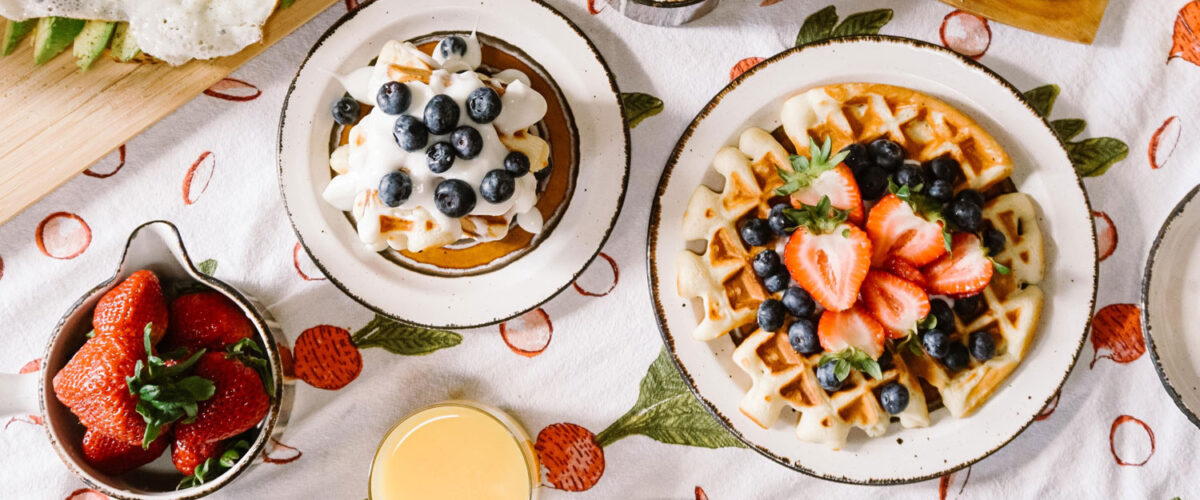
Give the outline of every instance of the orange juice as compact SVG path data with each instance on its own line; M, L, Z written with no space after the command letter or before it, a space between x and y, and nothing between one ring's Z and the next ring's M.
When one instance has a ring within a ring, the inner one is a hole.
M372 464L369 482L369 496L375 500L438 499L522 500L535 499L539 469L527 435L514 420L496 409L472 402L452 401L424 408L408 416L389 431L380 445Z

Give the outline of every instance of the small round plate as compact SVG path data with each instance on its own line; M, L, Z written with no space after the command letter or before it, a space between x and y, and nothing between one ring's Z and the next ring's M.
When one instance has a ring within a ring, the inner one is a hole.
M758 452L794 470L833 481L866 484L893 484L926 480L966 466L998 450L1029 425L1059 389L1073 367L1082 346L1094 304L1098 262L1090 208L1082 184L1056 135L1012 85L976 62L944 48L905 38L873 36L835 39L788 50L753 67L716 95L685 130L665 168L651 213L648 256L650 284L661 333L683 377L700 400L736 436ZM886 436L872 439L854 429L845 448L835 452L825 445L802 442L795 435L796 415L789 412L765 430L740 413L738 406L750 385L750 378L730 359L734 345L728 335L707 343L691 338L697 319L692 303L679 297L675 285L677 255L687 247L679 228L689 198L709 172L713 157L722 146L736 144L739 132L752 125L772 130L780 126L779 113L783 100L801 91L825 84L857 81L876 82L912 88L944 100L973 118L1000 142L1013 160L1016 187L1036 200L1049 263L1042 287L1046 297L1040 325L1024 361L981 408L968 418L955 419L944 408L931 413L930 427L905 429L894 423Z
M1152 246L1145 268L1142 286L1142 325L1147 347L1163 385L1178 407L1194 425L1200 427L1200 371L1195 361L1200 352L1200 336L1195 335L1196 325L1200 324L1200 310L1194 306L1200 299L1200 244L1200 186L1196 186L1172 210L1163 224Z
M617 82L593 44L567 18L539 0L381 0L363 4L335 23L317 42L293 79L280 119L278 160L280 188L288 215L301 243L319 268L343 292L374 311L407 322L439 328L467 328L500 322L537 307L570 285L600 250L620 212L629 173L629 141ZM423 271L405 265L388 252L373 252L363 246L346 215L325 202L320 195L331 178L329 162L331 132L334 124L328 108L345 92L333 75L344 75L371 62L387 40L424 40L435 34L476 32L485 40L494 40L528 60L553 81L561 101L572 130L559 132L572 134L572 165L554 164L555 169L572 168L574 189L560 214L524 253L501 266L468 275L447 276Z

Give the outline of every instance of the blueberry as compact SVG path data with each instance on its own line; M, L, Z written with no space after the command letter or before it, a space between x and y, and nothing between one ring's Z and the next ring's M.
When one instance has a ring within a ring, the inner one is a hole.
M785 270L771 275L770 275L763 279L764 285L768 292L772 294L786 289L790 283L790 274Z
M932 358L940 359L946 356L949 350L950 344L949 336L942 330L935 329L929 331L921 338L924 349Z
M460 126L451 133L450 141L458 156L464 159L471 159L477 156L481 152L483 145L483 139L479 132L474 128L467 126Z
M861 195L864 201L872 201L881 198L887 190L888 186L888 174L882 167L876 166L871 166L864 169L855 176L856 181L859 186Z
M336 123L343 125L349 125L354 123L358 120L360 112L360 107L358 102L350 97L344 97L334 102L331 108L332 115Z
M898 414L904 411L908 407L910 395L907 388L894 380L884 385L880 390L879 399L880 406L886 411L891 414Z
M952 371L957 371L966 368L969 361L969 357L967 349L962 343L952 343L949 347L948 352L945 357L941 359L943 365L948 369Z
M973 204L981 208L984 206L984 198L977 190L971 189L966 189L956 194L954 198L954 202L961 202Z
M928 186L924 193L934 200L940 203L945 203L950 201L953 196L953 187L950 182L940 179L934 179Z
M863 170L875 164L874 163L869 152L867 151L867 147L860 143L853 143L840 150L848 153L843 161L851 170L856 175Z
M943 209L943 216L960 230L973 233L978 232L982 224L982 207L962 198L956 197L952 202Z
M515 179L513 175L506 170L500 169L495 169L486 173L481 182L480 189L480 193L483 198L489 202L494 203L500 203L511 198L515 191Z
M426 155L427 165L430 171L434 173L443 173L452 167L455 159L454 151L451 145L447 142L438 142L430 146L426 150Z
M393 81L389 81L380 87L376 97L376 102L378 106L384 113L392 115L399 115L406 111L409 107L411 102L411 93L408 87L404 84Z
M438 44L436 49L443 59L448 59L453 55L464 56L467 51L467 42L461 37L452 35L442 39Z
M959 162L948 156L943 156L929 161L927 164L928 171L932 178L943 180L948 182L952 185L957 182L958 178L961 174L961 168Z
M807 318L812 316L815 311L816 305L809 293L802 288L798 287L789 287L782 297L782 303L789 313L798 318Z
M789 236L796 228L795 224L788 216L784 214L784 210L791 207L785 203L781 203L772 207L767 220L772 231L778 235L783 236Z
M819 365L816 371L816 376L821 387L828 392L834 392L840 390L844 381L837 378L836 373L836 361L829 360Z
M936 324L933 329L937 329L944 332L953 331L955 327L954 318L954 314L950 305L943 299L935 298L930 300L930 313L936 320Z
M425 126L420 120L413 116L409 115L403 115L397 118L394 126L393 135L398 145L406 151L411 152L420 150L426 146L428 139L428 132Z
M970 354L982 363L994 357L996 348L995 340L990 333L984 330L980 330L970 334L969 338Z
M902 187L907 186L911 192L919 192L926 182L923 174L920 168L914 165L903 165L891 177L893 182Z
M954 311L957 316L964 324L969 323L981 315L987 306L981 293L972 296L956 299L953 306Z
M512 151L505 157L504 164L505 169L516 177L519 177L524 175L530 171L530 162L528 158L524 153L517 151Z
M761 303L757 310L757 322L760 328L766 331L775 331L782 327L786 314L783 306L778 300L772 299L768 299Z
M439 183L435 189L435 204L439 211L450 217L463 217L472 211L476 204L476 196L470 185L464 181L457 179L447 179Z
M394 171L383 176L378 187L378 195L381 201L386 205L390 207L396 207L407 201L411 195L413 186L410 176L407 172L399 171Z
M990 255L997 255L1005 249L1006 243L1006 238L1004 234L992 227L987 227L982 233L982 240L983 244L988 250Z
M900 145L895 142L885 138L880 138L870 143L868 147L872 159L875 164L889 172L894 171L902 166L904 158L904 152Z
M814 354L822 351L817 332L816 324L810 319L806 318L800 318L791 324L788 330L788 339L790 344L797 353L802 354Z
M768 243L771 235L771 231L768 223L766 220L755 218L750 218L742 224L739 232L744 243L750 246L762 246Z
M451 132L458 124L460 113L459 107L450 96L443 94L438 94L428 101L424 109L424 122L429 132L435 135L443 135Z
M752 261L752 268L755 274L760 277L764 277L779 273L784 268L778 253L773 250L765 249L756 254Z
M500 113L502 108L500 97L496 91L489 87L485 86L472 91L469 95L466 102L467 113L470 118L477 123L486 124L496 119Z

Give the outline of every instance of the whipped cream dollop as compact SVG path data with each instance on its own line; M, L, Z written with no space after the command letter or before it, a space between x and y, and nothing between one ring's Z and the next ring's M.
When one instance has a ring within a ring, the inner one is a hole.
M438 95L446 95L459 107L459 126L475 127L482 139L482 149L474 158L456 157L448 170L435 174L427 164L426 150L438 142L450 141L450 134L429 134L426 146L409 152L401 148L393 134L398 115L389 115L378 105L349 130L349 143L334 150L329 165L337 174L323 190L323 198L337 209L353 213L361 242L376 252L389 247L398 250L418 251L455 242L466 236L481 242L504 238L513 219L520 228L535 234L542 230L542 216L535 206L538 198L536 172L546 166L549 145L528 130L546 115L546 99L530 87L529 77L511 68L489 76L477 71L481 63L481 51L477 37L450 37L438 45L432 57L408 42L391 41L385 44L376 63L338 78L351 98L374 107L380 87L395 80L407 87L411 101L401 114L421 118L428 102ZM516 177L513 196L494 204L480 194L481 181L490 170L504 170L505 158L512 151L522 151L530 160L532 172ZM464 181L475 193L476 205L464 217L452 217L440 211L435 203L435 188L448 178ZM470 118L465 104L470 93L486 85L500 92L500 113L489 123L477 123ZM397 170L407 173L412 183L411 195L396 207L386 206L377 195L382 177ZM443 51L451 38L456 44Z

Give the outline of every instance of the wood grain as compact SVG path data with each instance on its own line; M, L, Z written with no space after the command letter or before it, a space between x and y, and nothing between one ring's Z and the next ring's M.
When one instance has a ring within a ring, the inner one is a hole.
M1093 42L1109 0L942 0L945 4L1015 27L1071 41L1088 44Z
M85 72L79 71L69 50L42 66L34 66L32 49L27 38L16 52L0 60L0 154L0 223L4 222L139 133L223 78L239 66L314 17L338 0L298 0L291 6L274 13L264 28L264 42L246 48L235 55L209 61L194 61L175 67L160 63L119 63L104 55Z

